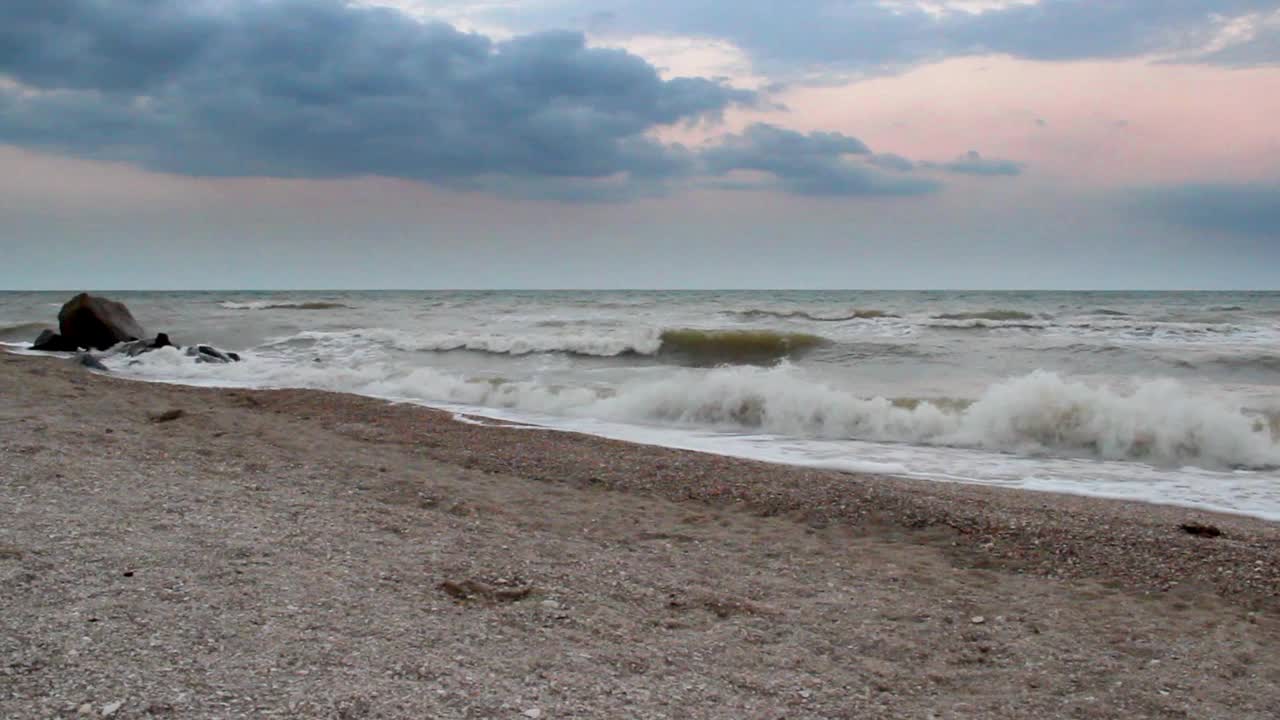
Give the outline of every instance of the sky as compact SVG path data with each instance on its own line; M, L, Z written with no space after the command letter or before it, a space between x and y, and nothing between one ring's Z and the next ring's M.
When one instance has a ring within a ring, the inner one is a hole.
M0 15L0 289L529 288L1280 289L1280 0L174 0L5 0Z

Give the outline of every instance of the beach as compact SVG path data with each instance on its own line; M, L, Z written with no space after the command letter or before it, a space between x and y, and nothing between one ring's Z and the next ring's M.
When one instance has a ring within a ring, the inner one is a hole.
M585 717L988 717L1273 717L1280 711L1279 526L1253 519L1136 503L802 469L456 416L427 408L313 390L225 390L134 382L88 372L65 360L0 354L0 490L7 519L0 527L0 653L0 715L7 717ZM1182 524L1213 525L1221 536L1192 535Z

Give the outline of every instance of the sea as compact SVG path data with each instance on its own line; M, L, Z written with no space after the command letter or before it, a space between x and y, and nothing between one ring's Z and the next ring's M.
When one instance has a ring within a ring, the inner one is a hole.
M534 432L574 431L630 441L812 467L1127 499L1280 519L1280 292L1032 292L727 290L723 291L516 291L112 292L150 332L166 332L179 344L205 343L241 354L242 363L206 364L168 348L133 358L108 352L101 359L113 374L142 381L247 388L318 388L440 408L468 417L519 422ZM0 292L0 343L21 352L43 327L56 326L56 311L72 292Z

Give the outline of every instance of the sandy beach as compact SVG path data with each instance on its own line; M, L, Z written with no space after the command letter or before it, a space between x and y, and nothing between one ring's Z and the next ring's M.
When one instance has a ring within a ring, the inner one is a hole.
M1280 525L1177 508L793 468L518 426L461 422L448 413L349 395L299 390L218 390L132 382L91 373L64 360L0 354L0 714L4 718L92 717L259 718L1275 718L1280 706ZM1220 536L1187 533L1187 524L1214 527Z

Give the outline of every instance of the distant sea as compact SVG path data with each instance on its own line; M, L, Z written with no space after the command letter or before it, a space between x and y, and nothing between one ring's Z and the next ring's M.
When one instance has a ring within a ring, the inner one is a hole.
M505 291L328 291L324 292L113 292L150 332L165 331L181 344L200 342L240 352L245 361L230 365L199 364L169 348L135 358L109 355L103 360L113 372L136 379L210 386L319 388L386 398L562 430L794 464L1179 504L1280 519L1280 292ZM57 308L73 293L0 293L0 341L19 349L56 320Z

